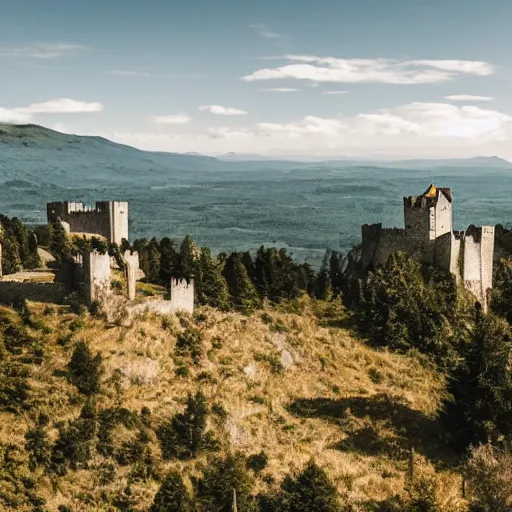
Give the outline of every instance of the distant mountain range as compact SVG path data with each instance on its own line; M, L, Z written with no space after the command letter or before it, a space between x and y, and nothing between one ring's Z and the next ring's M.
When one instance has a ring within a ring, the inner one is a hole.
M302 161L290 159L270 158L257 155L241 155L231 153L218 157L214 157L191 153L186 154L144 151L110 141L101 137L64 134L41 126L0 124L0 180L35 180L41 185L52 183L56 185L71 186L94 182L99 185L137 180L149 182L169 178L176 178L195 171L206 172L225 171L231 168L238 171L277 168L285 170L325 167L377 167L403 169L466 168L497 169L512 170L512 163L497 157L481 157L465 159L425 159L393 161L361 159L347 159Z

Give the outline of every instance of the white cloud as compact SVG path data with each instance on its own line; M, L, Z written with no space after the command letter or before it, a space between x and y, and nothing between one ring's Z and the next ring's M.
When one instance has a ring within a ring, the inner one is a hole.
M20 107L13 110L31 115L34 114L49 113L53 114L60 113L71 113L94 112L99 112L103 110L103 105L98 102L87 102L75 100L67 98L63 98L59 99L55 99L40 103L35 103L31 104L27 107Z
M188 114L182 113L177 114L164 116L153 116L149 119L155 123L164 124L185 124L189 123L192 119Z
M204 111L208 111L213 114L217 115L232 116L247 115L248 113L246 111L231 107L227 107L216 105L209 105L205 106L200 106L198 110Z
M132 70L128 69L126 70L114 70L109 72L110 75L125 77L142 78L152 77L165 78L202 78L206 75L203 74L171 73L149 72L149 71Z
M269 39L280 39L284 37L283 35L277 32L276 32L266 25L264 24L251 24L250 27L251 28L258 34L262 37Z
M380 58L372 59L344 59L303 55L286 55L287 64L273 68L263 68L240 78L245 81L280 79L290 79L309 80L314 82L341 83L363 83L416 84L433 83L450 81L460 74L470 74L480 76L486 76L494 73L494 67L486 62L457 60L423 60L401 61Z
M90 48L84 45L65 43L37 43L28 46L13 48L0 49L0 56L15 57L24 57L40 59L50 59L59 57L75 55L80 53L89 49Z
M29 122L32 116L18 112L14 109L8 109L0 107L0 122L9 123L16 123L16 124Z
M285 93L294 92L299 92L300 90L296 88L282 87L278 87L276 88L265 88L261 89L262 91L271 92Z
M103 105L98 102L87 102L75 100L67 98L61 98L39 103L34 103L24 107L8 108L0 108L0 122L25 123L32 121L34 115L41 114L61 114L95 112L99 112L103 110Z
M325 91L321 94L326 95L342 95L350 93L348 92L350 91L340 90L327 90L329 91Z
M464 94L461 94L457 95L453 95L445 96L445 100L446 99L453 101L490 101L494 99L494 98L487 96L470 95Z
M308 116L286 123L259 123L251 127L235 128L220 126L199 134L166 133L162 134L118 133L113 135L114 140L146 149L186 152L191 151L214 154L232 151L240 153L255 153L271 155L334 157L339 156L367 157L372 155L387 156L395 158L470 156L500 154L511 157L510 144L512 137L512 116L494 110L484 109L474 106L457 106L446 103L432 103L416 102L405 105L351 116L328 117Z

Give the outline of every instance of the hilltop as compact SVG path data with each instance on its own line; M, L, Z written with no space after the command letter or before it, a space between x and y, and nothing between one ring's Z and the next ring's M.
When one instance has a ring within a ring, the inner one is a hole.
M145 406L150 428L156 430L161 423L183 408L187 394L201 390L207 397L209 411L207 429L220 445L217 451L240 450L248 455L265 453L269 463L256 477L257 490L268 491L292 470L301 468L312 456L327 471L345 501L362 506L403 492L410 442L416 447L418 471L437 472L443 484L440 501L458 510L460 478L451 466L455 460L440 439L443 431L435 418L445 393L444 377L415 356L398 355L369 348L344 328L329 326L343 320L345 313L340 309L303 299L295 304L262 310L248 317L201 307L194 316L160 317L146 316L129 325L110 325L83 312L79 317L65 308L31 304L23 316L8 308L0 308L3 328L27 329L28 335L41 341L39 359L30 365L29 391L25 411L0 413L0 445L24 447L26 431L33 427L38 413L49 414L51 439L56 439L58 422L75 421L86 400L66 378L68 362L78 341L87 341L93 354L100 351L103 358L102 390L95 402L98 411L121 406L138 415ZM37 469L32 491L46 501L45 510L56 511L60 504L73 510L104 511L130 488L133 510L145 510L159 486L156 481L132 480L135 464L102 455L94 448L89 462L62 475L47 475ZM154 432L149 443L153 461L163 473L174 467L190 477L196 475L209 456L207 452L189 462L164 462ZM200 356L194 365L176 347L193 333L200 346ZM118 424L113 442L115 451L135 436L136 430ZM27 471L27 453L18 453L18 475ZM5 482L0 482L0 497L12 496ZM19 496L18 511L31 510Z

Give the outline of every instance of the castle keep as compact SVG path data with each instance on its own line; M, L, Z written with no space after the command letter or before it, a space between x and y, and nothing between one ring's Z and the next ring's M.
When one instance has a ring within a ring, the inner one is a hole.
M81 202L61 201L63 202L52 202L47 204L47 218L49 223L52 222L60 221L68 232L75 233L96 234L104 237L110 242L121 244L123 239L128 240L128 203L123 201L106 201L96 202L94 207L88 206Z
M422 195L403 197L405 228L383 228L381 224L362 225L361 261L365 270L372 266L384 264L393 252L403 251L423 262L451 272L469 291L473 293L485 310L487 309L489 291L492 287L493 258L494 250L494 226L477 227L472 225L464 231L453 231L452 218L452 208L453 198L449 188L439 188L431 185Z

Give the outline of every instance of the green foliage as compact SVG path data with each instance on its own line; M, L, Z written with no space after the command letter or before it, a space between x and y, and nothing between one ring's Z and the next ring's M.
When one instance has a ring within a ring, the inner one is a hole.
M230 301L233 308L243 313L248 314L261 306L261 300L254 286L249 277L247 270L242 261L242 255L239 253L232 253L228 258L224 267L223 274L227 282L230 296Z
M298 475L285 477L281 487L281 493L279 499L279 512L340 512L341 508L336 488L327 475L325 471L314 462L310 461Z
M182 477L180 473L176 471L171 471L166 477L156 494L150 509L149 512L191 512L192 508L191 501L188 490L185 485Z
M204 335L200 330L190 327L177 335L176 348L178 355L184 355L190 357L195 364L198 364L203 353L203 341Z
M211 440L210 436L205 433L207 417L209 410L206 398L201 392L197 392L195 396L189 394L184 412L177 414L169 420L160 425L157 431L157 436L160 442L163 458L168 459L178 458L181 459L189 459L195 456L202 450L209 447Z
M0 510L5 511L31 510L40 511L46 501L35 492L35 480L28 471L26 453L19 447L12 444L0 444Z
M124 455L118 454L119 447L116 444L114 436L115 429L119 424L130 430L141 426L141 421L137 414L123 407L115 407L101 410L98 415L98 424L99 422L97 449L100 454L124 460L131 457L126 452ZM130 448L125 447L126 451L131 452Z
M220 512L232 512L234 491L236 491L237 506L239 511L254 512L258 509L256 501L253 495L253 480L246 467L246 459L241 453L235 453L222 458L217 458L212 461L205 470L202 478L196 484L196 505L198 512L209 512L213 510Z
M50 244L49 248L51 253L59 263L70 261L72 260L72 248L67 234L60 221L56 221L49 224Z
M88 400L82 409L79 417L70 422L57 424L58 436L53 447L51 457L51 470L57 474L62 475L66 473L69 468L75 470L85 465L91 459L94 446L93 442L97 431L97 416L95 408L92 402Z
M247 467L251 469L257 473L261 472L267 467L269 458L267 454L263 451L255 454L250 455L247 459Z
M376 345L386 346L399 351L414 349L431 356L440 365L446 368L454 366L457 361L457 347L462 341L457 337L459 333L451 327L457 322L457 289L453 276L430 269L423 270L419 262L403 253L394 253L388 260L385 266L370 274L359 282L360 292L355 311L355 316L360 332Z
M512 325L512 258L500 260L494 271L493 282L493 289L491 299L491 307L494 312L507 320Z
M461 450L471 443L478 443L495 440L512 435L512 374L510 370L510 362L512 358L512 335L510 327L506 321L492 314L480 317L477 321L472 343L468 345L463 364L458 369L451 380L449 389L455 400L447 403L442 419L453 436L452 442Z
M100 352L93 356L88 345L83 341L79 341L75 347L71 359L68 364L68 374L70 382L76 386L81 393L90 396L100 391L100 380L102 372L102 358Z
M33 231L29 230L17 217L11 219L3 215L0 215L0 242L2 245L2 269L4 274L10 274L19 271L22 267L29 269L36 268L40 263L40 259L37 250L37 238Z
M25 436L25 447L29 454L29 468L33 471L38 467L48 468L51 458L51 444L48 436L47 427L49 419L46 415L40 414L34 427L28 430Z
M226 281L222 275L221 268L218 262L212 258L210 250L204 246L201 251L197 267L195 279L194 283L195 287L196 299L199 304L208 305L221 310L227 310L229 307L229 293Z

